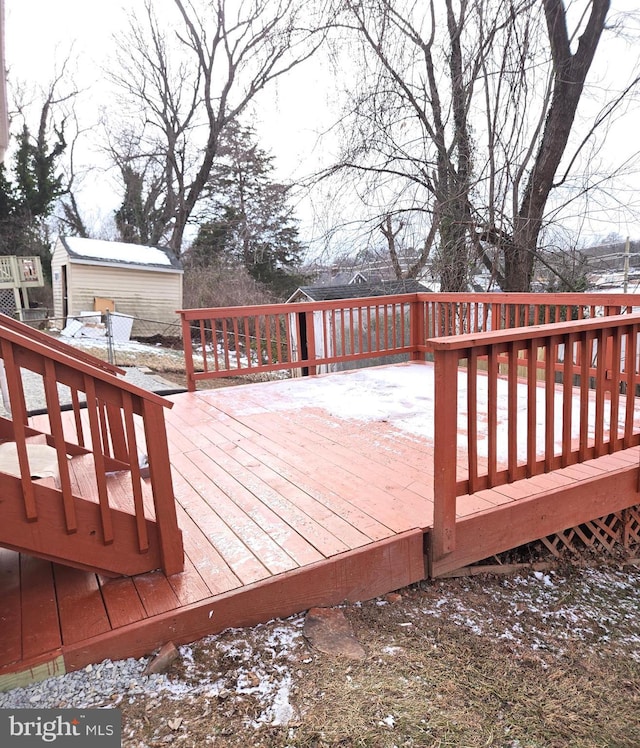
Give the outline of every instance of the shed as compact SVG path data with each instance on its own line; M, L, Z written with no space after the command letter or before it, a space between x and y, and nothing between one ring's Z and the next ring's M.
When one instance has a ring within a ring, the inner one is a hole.
M68 318L92 311L114 311L134 318L132 334L145 337L158 334L179 336L179 327L170 327L179 321L175 311L183 306L183 271L181 263L169 249L100 240L60 236L54 248L51 261L54 308L53 316L63 325Z

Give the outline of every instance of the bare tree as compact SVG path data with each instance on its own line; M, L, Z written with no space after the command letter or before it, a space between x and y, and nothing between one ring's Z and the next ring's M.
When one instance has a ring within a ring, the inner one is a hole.
M433 0L425 11L423 6L400 4L386 0L366 2L349 2L342 26L362 39L363 62L359 86L360 92L343 123L349 138L339 163L328 174L352 172L365 182L364 193L371 202L379 204L385 226L392 215L407 221L430 219L420 246L414 248L415 258L408 272L418 275L430 258L437 264L442 290L459 291L466 289L471 264L469 234L472 221L469 196L473 186L473 148L469 120L469 114L479 70L502 22L497 14L491 31L484 35L476 34L475 6L464 1L455 9L453 0L446 0L442 15ZM437 238L435 257L431 251Z
M444 4L431 0L428 5L393 0L353 0L347 3L341 26L362 42L358 97L344 118L345 149L337 166L323 175L353 173L369 211L378 210L377 226L391 216L408 221L413 216L430 216L430 230L425 229L425 242L434 242L431 253L422 251L412 270L420 273L428 257L435 266L443 290L457 291L466 288L472 266L479 257L492 271L503 290L529 290L549 200L577 169L577 154L608 122L640 81L636 76L621 92L613 92L580 139L575 137L575 122L587 78L605 27L610 0L582 0L579 9L572 7L573 30L569 28L566 8L561 0L444 0Z
M321 0L250 0L240 3L224 0L200 3L195 0L172 0L177 19L167 25L167 18L159 19L150 0L145 0L145 13L141 20L132 19L129 34L119 42L120 68L111 75L128 107L129 118L124 130L129 132L128 143L137 142L136 150L117 150L118 165L130 189L143 189L138 201L155 211L154 227L163 227L163 238L176 254L181 252L185 229L205 187L215 159L221 134L227 125L240 115L271 82L308 58L315 52L323 37L323 10ZM149 237L158 241L157 231Z
M552 63L552 72L537 126L526 158L516 171L513 182L514 201L518 201L510 231L503 227L489 224L481 233L481 238L491 244L500 248L504 262L504 286L506 290L528 290L532 279L538 239L543 223L545 210L559 166L567 147L587 76L604 29L611 0L591 0L585 10L587 19L580 35L576 51L572 52L571 45L572 41L567 25L567 14L562 0L542 0Z

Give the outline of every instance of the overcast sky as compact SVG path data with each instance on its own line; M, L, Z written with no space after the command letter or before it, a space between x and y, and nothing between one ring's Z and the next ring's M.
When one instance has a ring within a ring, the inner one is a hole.
M96 121L101 102L100 89L101 69L112 48L112 37L126 26L126 11L142 7L142 0L103 0L6 0L6 52L10 78L14 81L50 82L54 71L71 53L78 62L74 74L77 85L85 90L82 99L86 122ZM321 156L328 157L332 142L325 140L319 146L317 134L329 123L328 100L331 95L331 81L318 62L312 61L272 88L260 99L260 144L275 155L280 179L309 172ZM601 212L602 222L594 222L593 233L616 231L620 234L640 238L640 224L636 223L640 214L640 178L637 174L630 182L639 188L621 193L621 202L635 205L639 213L632 219L622 210ZM597 56L602 85L638 63L638 47L618 42L602 47ZM617 126L610 140L610 146L616 154L630 152L638 147L640 117L637 105ZM99 178L89 199L107 213L117 207L117 197L104 178ZM638 0L612 0L613 9L637 10Z

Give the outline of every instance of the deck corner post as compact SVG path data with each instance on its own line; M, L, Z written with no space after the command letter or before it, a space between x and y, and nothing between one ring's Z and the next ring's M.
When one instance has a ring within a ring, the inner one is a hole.
M456 482L457 448L458 352L454 350L435 349L434 419L434 512L433 535L431 546L432 561L436 561L455 550L456 546Z
M196 391L196 382L194 376L193 348L192 346L190 325L183 312L178 312L181 316L181 323L186 375L186 382L188 391L192 392Z

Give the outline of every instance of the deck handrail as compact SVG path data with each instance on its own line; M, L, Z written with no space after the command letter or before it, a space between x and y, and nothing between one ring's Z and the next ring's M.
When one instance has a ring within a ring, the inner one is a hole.
M248 306L180 310L188 389L192 392L201 379L288 370L300 370L304 373L315 374L320 367L343 362L363 360L381 356L418 355L420 340L411 339L411 331L420 330L419 321L413 319L419 294L402 294L374 298ZM202 361L201 369L197 372L194 360L194 340Z
M111 515L118 502L110 495L108 473L123 473L129 503L128 510L135 517L138 551L142 555L149 550L148 521L153 518L156 526L162 567L168 575L183 570L183 556L181 535L177 522L164 420L164 408L173 406L170 401L136 386L116 376L118 369L86 354L77 355L76 349L14 320L1 319L0 324L0 354L4 367L11 409L11 418L0 418L0 441L14 441L20 468L20 482L24 522L35 522L39 520L36 497L41 490L31 475L28 442L38 437L56 451L59 486L48 490L48 495L59 504L67 534L73 535L80 530L74 502L83 496L73 492L69 458L87 454L92 464L99 504L101 541L105 546L114 543L114 530ZM29 424L22 369L40 377L47 408L46 425L37 429ZM142 454L146 454L154 506L144 507L144 488L140 462ZM73 422L62 420L59 387L68 388L73 412Z
M194 391L198 381L211 378L289 370L312 374L324 367L354 361L401 355L412 360L424 359L431 351L430 338L558 322L568 319L585 319L621 313L640 312L640 296L632 294L576 293L545 294L503 293L429 293L428 292L358 299L180 310L188 389ZM194 356L194 344L201 361L197 368Z
M616 315L431 339L435 367L434 460L434 558L440 558L455 549L456 497L573 465L640 444L640 421L634 416L640 378L640 313ZM460 466L461 457L465 452L466 440L466 468ZM524 385L525 397L519 395Z

